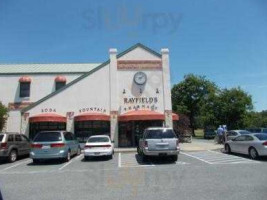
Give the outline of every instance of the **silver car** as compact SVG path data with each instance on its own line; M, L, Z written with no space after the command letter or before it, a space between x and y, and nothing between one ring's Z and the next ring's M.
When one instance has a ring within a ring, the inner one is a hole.
M153 128L149 128L144 131L143 137L139 141L139 145L137 149L138 154L145 160L150 156L156 157L161 156L167 157L166 156L170 157L174 160L172 161L177 161L180 150L178 138L176 136L173 130L174 129L168 128L157 127Z
M231 140L238 136L246 134L250 134L252 133L246 130L230 130L226 132L227 136L227 141L230 140Z
M260 156L267 156L267 134L259 133L255 133L253 134L249 134L237 136L237 137L225 143L225 152L228 153L233 153L231 152L238 153L248 155L253 159L257 159Z

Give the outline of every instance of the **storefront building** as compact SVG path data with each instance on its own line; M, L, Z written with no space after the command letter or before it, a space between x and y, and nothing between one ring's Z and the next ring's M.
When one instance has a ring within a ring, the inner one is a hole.
M76 136L82 141L92 135L101 134L108 134L114 142L116 146L124 147L135 146L144 129L150 126L162 126L173 127L173 122L178 120L178 115L172 113L169 59L169 49L163 49L158 53L141 44L137 44L123 52L118 54L116 49L109 49L109 60L100 64L56 64L57 71L49 65L44 67L40 66L39 72L33 73L28 71L20 72L18 70L21 66L14 66L8 69L0 66L0 91L2 95L6 92L7 96L0 99L5 104L9 107L10 112L6 129L6 131L11 131L20 132L33 138L37 132L44 130L65 130L74 132ZM4 87L2 83L7 83L4 81L10 82L10 87ZM46 68L45 72L41 71Z

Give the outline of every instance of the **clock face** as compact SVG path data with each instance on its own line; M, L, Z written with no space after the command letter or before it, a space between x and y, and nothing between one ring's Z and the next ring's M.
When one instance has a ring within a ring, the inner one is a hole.
M145 73L141 72L137 72L134 76L134 82L139 85L142 85L146 83L147 79L147 77Z

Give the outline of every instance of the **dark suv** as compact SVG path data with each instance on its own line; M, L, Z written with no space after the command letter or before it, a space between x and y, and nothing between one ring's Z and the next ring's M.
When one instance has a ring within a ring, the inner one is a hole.
M17 133L0 133L0 158L8 159L9 162L14 162L17 160L18 156L27 155L29 155L30 151L30 142L28 138L25 135Z

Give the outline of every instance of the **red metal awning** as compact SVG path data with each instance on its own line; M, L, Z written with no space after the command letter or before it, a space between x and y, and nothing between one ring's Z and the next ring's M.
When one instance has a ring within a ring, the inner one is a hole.
M30 83L31 82L31 78L28 76L22 76L21 78L20 76L19 82L26 82Z
M55 82L66 82L67 81L65 76L58 76L55 78Z
M172 117L173 121L178 121L179 119L179 115L175 113L172 113Z
M85 113L75 116L74 119L76 121L110 121L110 116L102 113L98 113L88 112L89 113Z
M165 118L164 114L159 113L154 111L146 110L137 110L135 111L130 111L119 116L118 120L121 121L133 121L156 120L164 120Z
M40 122L65 122L66 124L66 117L63 116L58 114L52 113L43 113L45 114L41 114L33 116L29 118L29 122L33 123Z
M165 120L165 115L154 111L146 110L137 110L135 111L130 111L119 116L118 120L121 121L141 121L158 120ZM177 114L173 113L172 112L172 117L175 121L179 120L179 116Z

